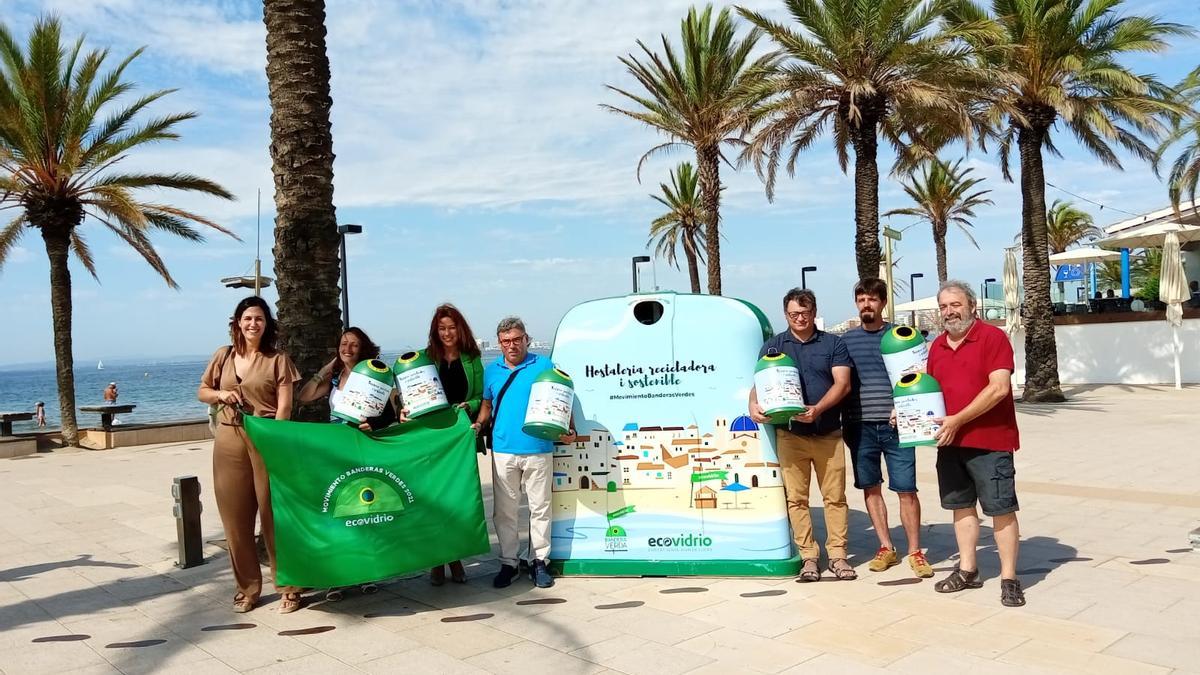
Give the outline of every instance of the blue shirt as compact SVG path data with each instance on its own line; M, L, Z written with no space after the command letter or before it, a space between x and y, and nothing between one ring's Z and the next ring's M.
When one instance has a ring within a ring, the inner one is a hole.
M541 374L553 367L551 359L530 352L519 367L519 371L503 396L498 415L493 404L492 435L494 452L514 454L526 454L549 453L553 451L553 442L525 434L522 429L534 380ZM492 403L514 371L502 356L488 365L484 371L483 399Z
M760 358L772 349L789 356L798 365L804 402L810 406L820 401L833 386L832 368L837 366L852 367L852 363L846 347L838 336L816 329L808 342L802 342L787 330L767 340L760 351ZM829 434L839 430L841 426L841 402L821 414L814 423L789 422L788 429L798 435L808 436Z
M845 400L842 419L846 422L868 422L885 423L889 421L891 412L894 407L891 384L881 352L881 340L885 333L892 328L892 324L886 323L878 331L867 331L861 326L847 331L840 337L849 352L854 368L852 375L852 391Z

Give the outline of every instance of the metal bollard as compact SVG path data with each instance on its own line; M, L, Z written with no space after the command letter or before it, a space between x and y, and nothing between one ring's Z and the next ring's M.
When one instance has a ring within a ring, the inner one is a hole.
M194 476L181 476L174 479L171 491L174 498L173 513L176 520L177 532L178 558L176 565L181 568L190 568L204 563L200 516L203 509L199 499L200 485L198 478Z

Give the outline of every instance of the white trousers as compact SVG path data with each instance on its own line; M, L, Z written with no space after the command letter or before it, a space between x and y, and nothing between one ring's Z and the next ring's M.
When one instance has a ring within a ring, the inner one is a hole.
M551 543L552 453L520 454L493 452L493 490L494 502L493 519L499 542L501 563L514 566L518 564L519 542L519 531L518 527L520 496L522 488L527 496L530 515L530 551L536 559L547 560L550 553Z

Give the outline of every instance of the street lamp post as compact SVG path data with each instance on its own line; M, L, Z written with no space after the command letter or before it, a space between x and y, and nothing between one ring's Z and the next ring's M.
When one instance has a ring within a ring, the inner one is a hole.
M346 234L360 234L363 229L361 225L355 224L338 224L337 229L340 239L340 256L343 320L343 330L349 329L350 325L350 319L348 301L348 277L346 243Z
M813 272L817 271L817 266L804 266L801 271L802 277L802 288L807 290L806 275L807 272Z
M642 263L648 263L652 260L649 256L645 255L632 256L631 266L632 270L632 284L633 292L635 293L639 292L638 265Z
M923 278L923 273L912 273L910 276L910 302L915 302L915 279L919 278ZM911 311L910 320L910 326L916 328L916 312L915 308Z

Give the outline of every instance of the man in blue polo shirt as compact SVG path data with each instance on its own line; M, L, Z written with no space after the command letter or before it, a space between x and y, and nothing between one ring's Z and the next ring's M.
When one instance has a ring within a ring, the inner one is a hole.
M528 352L529 337L522 321L514 316L501 321L496 331L503 357L485 367L483 399L478 420L473 426L478 430L491 423L492 439L494 512L493 519L499 542L501 569L492 582L495 588L509 587L517 573L519 538L518 522L520 495L523 489L527 497L530 515L530 551L534 559L530 568L530 577L539 588L553 587L554 581L546 567L551 545L552 453L553 442L525 434L522 429L533 383L538 376L553 367L549 358ZM574 443L575 435L573 428L559 439L564 443Z
M776 447L783 476L788 514L795 543L804 562L798 582L818 581L822 577L819 565L820 547L814 540L808 502L811 475L815 473L824 503L824 515L827 533L826 550L829 560L829 570L838 580L852 580L858 577L847 561L848 510L845 493L846 460L841 431L841 402L851 389L851 359L845 346L837 336L817 329L815 323L817 307L815 295L810 290L794 288L783 297L788 329L767 341L759 357L773 351L786 354L798 365L806 412L791 419L786 427L776 427ZM750 391L749 412L755 423L764 424L769 421L758 402L756 390Z

